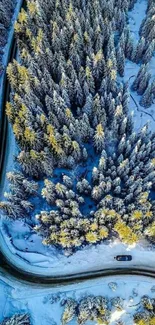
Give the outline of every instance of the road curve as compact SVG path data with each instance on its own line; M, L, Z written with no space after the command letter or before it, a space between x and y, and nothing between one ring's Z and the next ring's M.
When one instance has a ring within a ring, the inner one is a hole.
M18 280L21 280L27 283L41 284L48 285L50 284L54 286L62 284L63 285L71 284L77 282L82 282L86 280L96 279L99 278L107 276L122 275L136 275L145 276L153 278L155 278L155 271L152 270L148 268L148 269L133 268L131 267L123 268L119 267L114 269L102 269L97 271L89 272L84 272L79 274L59 276L48 276L46 275L45 277L39 274L35 274L19 268L15 265L11 263L10 262L1 252L0 255L0 267L6 272Z

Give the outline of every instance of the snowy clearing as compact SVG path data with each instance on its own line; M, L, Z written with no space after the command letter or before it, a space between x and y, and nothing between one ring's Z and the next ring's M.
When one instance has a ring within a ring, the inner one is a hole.
M109 299L119 297L123 298L123 310L119 311L114 308L111 316L110 325L116 325L116 321L121 320L127 325L133 325L133 314L138 310L141 297L145 295L149 296L151 298L155 298L155 280L148 278L150 277L130 276L124 276L123 278L119 276L102 278L95 280L91 280L81 283L64 286L59 286L59 288L47 288L42 286L37 288L33 285L28 285L16 281L16 283L13 278L5 278L2 273L0 276L0 300L1 304L0 315L0 322L6 317L10 317L16 313L26 313L30 314L30 318L33 325L61 325L61 319L64 308L61 304L62 301L71 298L77 301L90 295L99 296L99 295ZM74 319L68 324L77 325L76 319ZM88 324L96 324L93 322L88 322Z

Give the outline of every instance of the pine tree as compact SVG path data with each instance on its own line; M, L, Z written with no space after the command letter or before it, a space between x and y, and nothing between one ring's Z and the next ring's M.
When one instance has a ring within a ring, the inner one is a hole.
M137 75L132 85L132 89L136 91L137 91L137 90L139 86L140 81L144 78L146 73L147 73L148 65L143 65L145 64L141 65L140 70L139 70Z
M125 53L126 41L126 30L124 29L121 34L118 45L118 49L120 47Z
M75 317L76 313L76 309L77 305L75 301L72 299L68 299L66 305L65 304L65 309L63 313L62 320L62 325L66 325L69 322Z
M8 318L4 319L4 321L0 324L5 325L30 325L30 320L29 316L25 314L26 315L15 315L10 318Z
M129 3L129 10L132 10L136 1L137 0L130 0Z
M120 21L119 28L118 28L121 33L126 25L126 15L124 11L124 9L121 13L121 17ZM125 0L124 3L125 5Z
M146 108L150 107L152 105L153 101L153 97L154 97L152 93L152 87L153 86L149 85L148 86L142 97L140 101L140 105Z
M151 74L148 72L146 72L144 76L143 75L140 81L138 86L137 93L140 95L142 95L148 86L150 78L151 78Z
M138 63L140 62L143 56L143 55L145 48L145 39L143 36L139 41L136 48L136 51L134 59L135 62Z
M75 81L74 88L74 92L75 104L78 106L82 106L83 102L83 93L79 82L77 78Z
M145 52L143 56L143 60L142 58L143 63L147 64L151 59L154 51L155 49L155 40L153 40L149 45Z
M0 202L0 207L10 218L14 219L18 218L21 219L26 217L27 212L33 208L32 204L28 201L22 201L19 199L14 197L14 200L9 200L9 196L5 196L8 197L8 201L6 201Z
M123 87L122 102L123 111L126 115L128 111L129 97L129 86L127 81L126 83L124 83Z
M153 41L155 38L155 23L154 21L154 26L153 27L150 31L147 38L148 42L148 43Z
M125 57L131 60L133 55L134 45L133 40L130 33L130 31L127 27L127 29L125 29Z
M124 75L125 63L125 58L124 53L120 47L119 47L117 51L117 65L118 71L121 77L125 76Z
M95 148L96 146L97 150L102 150L104 146L104 140L105 142L104 135L104 130L102 126L102 124L98 124L96 128L96 130L94 138Z
M93 125L95 126L101 121L102 117L102 112L101 103L100 96L98 94L94 97L92 107L92 113L96 120L95 124Z

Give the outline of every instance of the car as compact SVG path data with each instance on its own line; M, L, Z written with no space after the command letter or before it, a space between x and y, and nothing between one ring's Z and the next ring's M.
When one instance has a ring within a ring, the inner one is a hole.
M130 255L119 255L115 257L114 258L118 261L131 261L132 260L132 256Z

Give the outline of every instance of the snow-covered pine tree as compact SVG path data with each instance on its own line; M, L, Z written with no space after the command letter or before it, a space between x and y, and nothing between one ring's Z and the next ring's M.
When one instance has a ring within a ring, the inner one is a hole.
M122 78L124 75L125 63L125 59L124 52L121 48L120 46L117 50L117 68L120 75Z
M152 105L154 97L152 90L152 85L150 84L145 91L140 101L140 105L146 108L148 108Z
M125 28L125 57L129 59L130 61L133 57L134 48L134 44L129 28Z
M132 89L135 91L137 91L139 87L139 85L141 81L142 80L144 79L146 74L148 74L148 65L143 64L143 66L142 64L135 79L132 85Z
M65 308L62 316L61 323L62 321L62 325L65 325L73 319L76 315L76 309L77 305L76 301L75 301L72 299L68 299L65 305Z
M4 320L3 321L1 324L2 325L30 325L30 320L29 316L25 314L22 315L18 314L20 315L15 315L10 318L8 318Z
M138 63L142 60L143 54L145 50L145 42L146 42L144 37L141 37L137 45L135 53L135 57L133 58L136 63Z
M129 10L132 10L136 2L136 0L129 0Z
M146 64L151 60L153 53L155 49L155 40L153 39L146 50L143 56L142 60L144 64Z
M146 89L148 87L151 76L151 75L147 70L145 74L145 75L142 76L138 86L137 93L140 95L142 95Z

